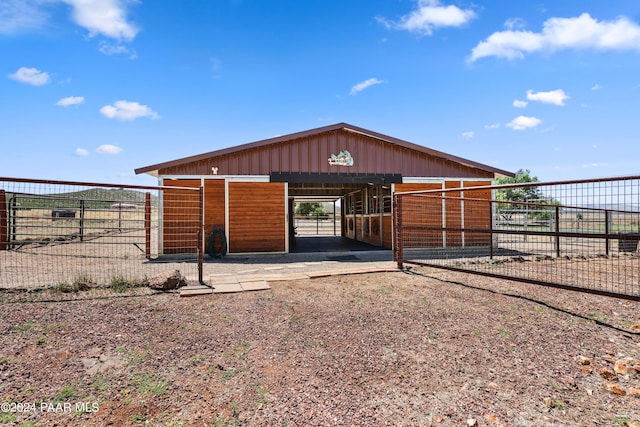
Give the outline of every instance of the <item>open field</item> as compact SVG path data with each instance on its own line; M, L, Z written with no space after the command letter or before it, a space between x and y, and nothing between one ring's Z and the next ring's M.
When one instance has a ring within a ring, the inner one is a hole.
M409 272L353 275L272 283L271 291L181 298L174 293L154 294L144 288L117 294L106 290L82 292L67 300L66 294L0 292L0 402L4 403L0 424L26 425L281 426L319 425L516 426L633 426L640 420L640 308L639 303L432 269L413 269ZM36 404L33 411L17 412L18 403Z

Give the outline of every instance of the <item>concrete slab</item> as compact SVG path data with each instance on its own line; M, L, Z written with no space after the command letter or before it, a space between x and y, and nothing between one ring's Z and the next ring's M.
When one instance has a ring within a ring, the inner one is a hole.
M263 278L267 281L283 281L298 280L302 280L309 279L308 275L304 273L289 273L291 274L273 275Z
M266 281L262 280L261 281L241 282L240 284L241 288L245 291L248 291L267 290L272 288L270 286Z
M240 284L241 283L228 283L226 284L218 284L214 286L213 293L215 294L228 293L232 293L243 292L244 290Z
M217 277L213 276L209 276L209 278L208 283L214 286L228 284L236 284L239 282L237 277L234 275L230 275L228 276L219 276Z

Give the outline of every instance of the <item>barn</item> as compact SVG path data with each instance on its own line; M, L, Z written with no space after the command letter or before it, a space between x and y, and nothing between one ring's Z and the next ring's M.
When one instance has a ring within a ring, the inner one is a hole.
M293 224L294 204L296 200L339 200L341 222L339 238L366 243L379 248L392 248L392 195L397 192L451 188L463 188L489 185L500 175L515 176L509 172L345 123L331 125L147 166L136 169L137 174L147 173L159 178L160 184L176 187L202 187L204 196L202 217L205 225L205 238L216 229L223 229L229 254L260 253L289 253L295 246L296 239ZM163 230L163 254L171 253L170 223L165 218ZM475 197L491 198L491 193L476 190ZM441 212L435 222L442 222L445 212ZM464 215L448 215L459 218Z

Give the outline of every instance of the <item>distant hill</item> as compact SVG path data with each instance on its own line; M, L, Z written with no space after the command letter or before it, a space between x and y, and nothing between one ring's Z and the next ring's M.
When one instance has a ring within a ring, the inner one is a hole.
M73 208L81 208L81 200L86 209L104 209L109 208L114 204L144 204L145 200L145 193L141 191L118 189L91 188L85 190L73 192L36 195L28 195L7 193L7 200L10 204L13 197L16 197L16 202L21 208L34 209ZM157 205L157 196L151 194L151 205Z

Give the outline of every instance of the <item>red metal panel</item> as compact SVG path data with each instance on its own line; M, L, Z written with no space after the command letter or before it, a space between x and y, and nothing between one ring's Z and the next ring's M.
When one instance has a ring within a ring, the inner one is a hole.
M211 167L218 167L218 175L267 175L273 172L288 172L311 173L317 172L334 173L389 174L400 174L404 176L480 178L493 178L493 172L465 165L447 158L440 157L367 135L342 129L337 129L324 133L304 135L292 140L281 141L276 144L253 146L245 150L234 151L217 157L199 158L189 163L176 164L159 170L160 175L211 175ZM353 166L329 165L328 160L332 154L336 154L348 149L354 160Z

